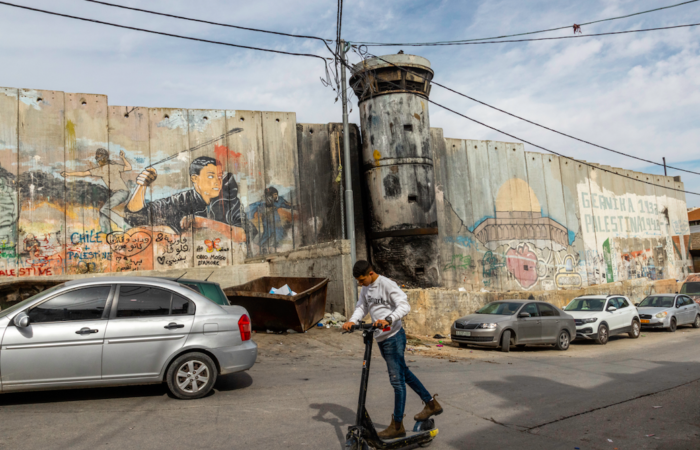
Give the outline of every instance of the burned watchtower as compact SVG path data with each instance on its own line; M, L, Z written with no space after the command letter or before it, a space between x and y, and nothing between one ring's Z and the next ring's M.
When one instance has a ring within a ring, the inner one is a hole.
M433 72L427 59L417 56L400 53L368 59L354 66L351 84L359 100L363 146L362 150L363 172L369 198L370 234L369 239L372 261L379 272L402 282L425 287L439 284L437 222L428 100Z

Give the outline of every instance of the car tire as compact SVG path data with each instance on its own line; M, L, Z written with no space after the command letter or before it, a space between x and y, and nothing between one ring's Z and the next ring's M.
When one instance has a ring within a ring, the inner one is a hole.
M468 344L466 343L458 343L458 346L461 348L468 348Z
M676 331L677 327L677 324L675 316L674 318L671 318L670 325L668 329L667 330L672 333Z
M693 328L700 328L700 315L696 315L695 321L692 324Z
M506 330L502 335L501 340L501 351L504 352L509 352L510 350L511 331L510 330Z
M186 400L200 398L205 396L212 390L218 374L217 367L211 358L203 353L193 352L184 354L172 362L168 370L166 377L167 384L170 391L175 397Z
M596 343L602 345L603 345L607 344L609 337L609 331L607 325L603 324L601 324L598 329L598 335L596 339Z
M633 339L638 339L641 333L641 325L639 321L635 319L634 319L631 326L631 330L629 333L629 337Z
M565 330L561 330L557 339L555 346L557 350L564 351L568 350L571 341L569 333Z

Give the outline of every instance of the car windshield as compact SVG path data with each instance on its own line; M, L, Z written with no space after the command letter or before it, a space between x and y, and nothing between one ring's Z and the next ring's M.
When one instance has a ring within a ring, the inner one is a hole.
M61 283L60 285L54 286L32 296L18 303L0 311L0 318L12 313L21 309L26 305L39 297L63 287L65 283Z
M475 314L482 314L505 315L511 315L515 314L522 305L521 303L501 302L495 302L487 305L478 310Z
M700 294L700 282L687 282L683 284L681 288L680 293L685 294Z
M660 308L658 307L668 308L673 306L674 298L667 296L649 296L644 299L639 305L639 307L653 307Z
M575 298L566 306L565 311L602 311L605 303L605 299L578 298Z

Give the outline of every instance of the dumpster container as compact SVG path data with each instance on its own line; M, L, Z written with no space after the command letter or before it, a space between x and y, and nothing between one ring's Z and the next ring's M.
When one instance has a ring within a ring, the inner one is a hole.
M324 317L326 302L328 278L278 277L262 277L241 285L225 288L224 292L232 305L239 305L245 307L250 314L253 329L261 331L269 330L278 331L284 331L291 329L301 333L313 327ZM292 296L269 294L271 288L280 288L286 284L297 294Z

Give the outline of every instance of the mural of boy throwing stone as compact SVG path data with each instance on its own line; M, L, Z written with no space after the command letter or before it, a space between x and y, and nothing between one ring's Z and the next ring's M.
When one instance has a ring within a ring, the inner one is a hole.
M228 173L224 176L222 168L214 158L202 156L193 160L190 165L189 172L193 187L168 197L146 203L145 198L146 189L158 178L156 168L149 167L142 171L136 181L137 187L125 210L126 219L134 226L153 225L166 225L173 229L176 234L180 234L192 224L196 228L212 227L216 222L236 227L241 227L240 201L238 197L238 186L232 174Z
M109 159L109 152L103 148L97 148L95 158L98 164L96 168L78 172L62 172L61 174L64 178L69 176L78 177L94 177L101 178L109 190L109 198L101 208L99 222L102 233L112 233L112 227L111 222L114 221L117 226L125 231L128 227L121 215L116 213L110 214L113 208L125 203L129 197L129 191L124 181L120 175L124 172L128 172L132 170L132 166L126 158L124 151L119 152L123 165Z

